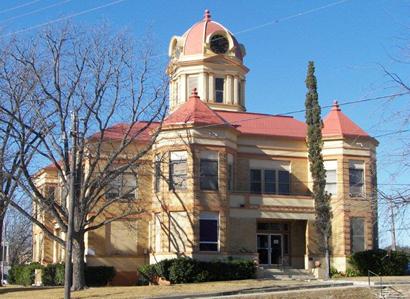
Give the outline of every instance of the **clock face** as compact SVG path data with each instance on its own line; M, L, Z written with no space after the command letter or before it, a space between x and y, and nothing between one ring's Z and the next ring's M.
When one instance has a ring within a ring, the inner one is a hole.
M213 35L210 42L210 47L213 52L217 54L224 54L227 52L229 47L229 43L227 39L222 35Z

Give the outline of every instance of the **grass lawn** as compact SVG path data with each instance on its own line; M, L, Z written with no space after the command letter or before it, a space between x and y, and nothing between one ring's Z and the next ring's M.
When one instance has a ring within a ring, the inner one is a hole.
M202 293L209 293L225 291L229 291L252 288L273 287L307 284L307 282L298 281L264 280L244 280L242 281L236 281L214 282L176 285L168 286L143 286L121 287L108 287L90 288L86 290L73 293L72 298L136 298L159 297L164 297L172 295L186 295ZM63 298L63 288L59 287L53 288L40 288L13 286L8 286L0 289L0 298L23 298L34 299L39 298L43 299L50 298ZM320 293L320 297L306 297L307 293L298 291L290 292L286 294L269 295L269 298L326 298L327 294L332 294L332 290L314 290L307 292L313 296ZM368 289L364 288L350 288L349 291L355 294L352 298L368 299ZM319 282L313 281L308 284L318 284ZM259 298L251 295L245 298ZM350 297L327 297L329 298L348 298ZM347 295L346 291L339 293Z

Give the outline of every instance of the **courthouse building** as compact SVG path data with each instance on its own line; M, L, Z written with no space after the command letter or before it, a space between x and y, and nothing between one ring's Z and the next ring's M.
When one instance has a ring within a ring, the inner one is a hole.
M116 267L116 283L135 283L138 265L178 256L187 256L203 260L224 259L229 257L253 259L265 267L282 267L310 269L320 257L319 250L320 242L314 227L315 215L314 202L311 195L312 181L310 173L306 140L306 126L304 121L287 116L247 112L246 104L257 99L246 98L246 77L249 70L245 65L245 48L227 28L211 19L210 13L206 11L204 17L180 36L173 36L169 45L170 64L167 71L170 78L169 114L162 125L161 130L150 153L144 157L145 166L138 170L138 177L128 176L121 180L136 189L134 202L144 204L145 212L137 218L116 221L86 234L86 259L87 265L107 265ZM336 101L333 106L323 121L323 155L327 178L326 190L332 194L332 212L331 262L333 266L342 271L346 270L348 256L355 252L377 247L376 204L376 141L344 114ZM33 226L33 260L46 263L63 261L64 253L61 246L44 235L38 227ZM58 177L55 167L51 166L40 170L38 182L46 189L58 187ZM51 225L56 234L60 233L59 227L50 220L47 224ZM273 93L265 99L269 103L278 102ZM120 134L122 125L112 127L111 133ZM300 98L300 106L304 106L304 99ZM110 193L106 196L120 196Z

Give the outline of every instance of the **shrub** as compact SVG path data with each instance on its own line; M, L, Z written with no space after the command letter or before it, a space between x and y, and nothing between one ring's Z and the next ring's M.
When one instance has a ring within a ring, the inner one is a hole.
M154 282L155 278L155 277L160 276L157 274L156 267L157 264L149 265L150 264L146 264L144 265L143 265L138 268L138 272L140 273L144 280L148 281L149 282Z
M114 267L104 266L86 266L85 271L85 276L86 284L89 286L105 286L109 284L113 279L115 275L115 269Z
M182 283L230 280L236 280L254 278L256 277L256 266L253 261L243 260L214 261L210 262L198 261L185 257L168 260L164 260L154 265L142 265L138 270L143 278L151 282L155 282L156 277L161 277L175 284Z
M32 264L20 265L13 265L9 271L9 283L27 286L32 285L34 282L34 277L35 269L39 269L44 268L38 263L30 263Z
M170 267L169 272L169 280L173 283L181 283L200 282L196 279L199 278L199 264L194 260L190 258L183 257L179 258L173 260Z
M378 249L376 250L371 250L354 253L350 258L350 263L354 269L358 272L359 275L367 275L369 269L379 275L404 275L407 264L409 259L404 252L394 251L389 254L386 250Z
M43 285L48 286L59 286L64 285L64 273L65 269L64 264L48 264L47 266L43 268L42 279L42 281Z

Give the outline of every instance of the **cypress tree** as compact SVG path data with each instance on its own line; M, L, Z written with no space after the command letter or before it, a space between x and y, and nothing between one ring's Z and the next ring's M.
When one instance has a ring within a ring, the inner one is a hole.
M331 218L332 216L330 204L330 195L325 191L326 179L326 174L323 161L322 152L322 135L321 131L322 127L321 110L318 99L317 86L317 81L314 73L315 69L313 61L309 61L307 75L305 83L308 90L306 96L305 106L306 110L307 138L308 154L311 174L313 181L313 196L315 204L315 210L316 218L315 225L321 239L318 243L323 245L320 249L325 258L325 279L329 279L330 267L329 241L331 232Z

